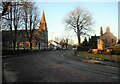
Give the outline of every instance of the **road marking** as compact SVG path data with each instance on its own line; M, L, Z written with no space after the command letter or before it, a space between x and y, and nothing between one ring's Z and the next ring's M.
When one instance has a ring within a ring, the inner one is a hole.
M109 66L105 66L108 67L118 69L118 67Z
M111 78L118 79L118 77L117 77L113 77Z
M12 56L10 55L5 55L7 56L1 56L4 58Z

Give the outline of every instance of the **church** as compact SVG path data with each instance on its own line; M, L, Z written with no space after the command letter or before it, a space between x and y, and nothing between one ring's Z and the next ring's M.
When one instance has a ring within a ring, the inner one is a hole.
M104 47L107 47L115 45L117 41L117 38L113 35L114 34L110 32L110 27L108 27L107 26L106 31L102 36L102 37L104 44L103 43Z
M42 18L41 16L40 23L38 24L40 24L39 28L35 29L33 32L32 49L41 49L41 50L49 48L48 47L48 32L47 25L45 17L45 14L43 10L42 14ZM30 44L26 35L26 34L25 30L17 30L17 39L16 43L17 49L30 49ZM2 31L2 43L3 49L12 49L13 47L13 46L10 35L10 31Z
M91 49L95 49L102 50L105 48L112 46L114 46L117 42L117 38L113 35L114 34L110 32L110 27L108 27L106 28L106 32L103 33L103 29L101 26L100 31L100 36L96 36L95 34L95 36L91 36L91 39L90 37L88 42L86 41L85 43L85 40L82 42L87 44L83 47L87 46L86 47L87 50Z
M110 32L110 27L108 27L106 28L106 32L104 34L103 31L102 26L100 29L100 39L99 37L98 42L97 46L98 44L98 49L102 50L104 50L102 49L107 47L114 46L117 42L117 38L113 35L114 34Z
M35 47L38 47L40 49L47 49L48 47L48 32L47 25L44 12L43 10L41 20L40 19L40 24L39 28L35 30L33 35L35 38L34 37L36 45Z
M83 42L83 43L88 49L88 50L91 49L96 49L103 50L103 49L108 47L113 46L117 43L117 38L113 35L114 34L110 32L110 27L108 27L107 26L106 31L107 32L103 33L103 29L101 26L100 31L100 36L96 36L95 34L95 36L91 36L91 39L90 37L88 43L85 39ZM84 43L85 43L86 44L84 44Z

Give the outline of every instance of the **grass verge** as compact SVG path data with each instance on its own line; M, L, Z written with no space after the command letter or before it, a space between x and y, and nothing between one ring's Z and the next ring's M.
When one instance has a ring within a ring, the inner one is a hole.
M100 54L96 54L85 52L80 51L76 51L74 52L75 56L84 57L89 59L93 59L97 60L104 61L116 62L120 61L120 56L118 55L106 55Z

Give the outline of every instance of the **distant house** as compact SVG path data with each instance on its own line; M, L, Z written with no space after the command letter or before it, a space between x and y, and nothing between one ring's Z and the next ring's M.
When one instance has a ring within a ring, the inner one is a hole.
M51 49L55 50L58 49L62 49L63 48L58 42L54 41L53 41L48 44L48 48Z
M94 48L94 49L98 49L100 47L100 45L104 48L106 47L109 47L115 45L117 41L117 38L110 32L110 27L108 27L106 28L106 32L104 34L102 29L102 26L100 30L100 36L97 36L95 35L95 36L91 36L91 38L90 37L87 43L85 42L86 40L83 41L83 43L86 43L86 45L84 44L85 46L83 48L86 48L88 50L88 49L91 49ZM102 43L101 43L101 40L102 40ZM102 39L100 40L100 39ZM100 43L100 44L99 43ZM99 45L98 45L99 44Z
M113 35L114 34L110 32L110 27L108 27L107 26L106 31L102 36L103 40L104 45L103 43L104 47L107 47L115 45L117 42L117 38Z
M47 49L48 47L48 36L47 23L46 23L44 11L42 13L41 21L40 19L40 24L39 28L34 30L33 33L32 48L35 49ZM26 34L26 31L24 30L18 30L17 33L17 40L16 44L17 48L22 49L29 49L30 48L30 44ZM10 33L11 35L10 31L2 31L2 43L3 49L12 49L13 48L12 39Z

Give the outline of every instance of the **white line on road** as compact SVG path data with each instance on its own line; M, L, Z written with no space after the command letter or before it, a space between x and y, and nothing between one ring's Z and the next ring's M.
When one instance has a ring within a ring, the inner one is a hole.
M120 68L117 67L109 66L105 66L108 67L118 69Z
M117 77L113 77L111 78L118 79L118 77Z

